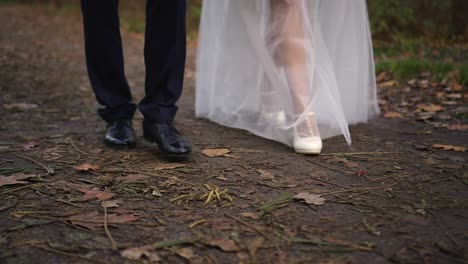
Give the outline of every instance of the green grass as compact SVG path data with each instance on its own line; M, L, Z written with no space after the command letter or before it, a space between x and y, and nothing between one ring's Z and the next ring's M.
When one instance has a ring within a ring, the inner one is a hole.
M121 16L121 25L128 31L139 33L144 33L145 29L145 19L141 17L132 16L124 15L125 16Z
M407 80L418 77L421 73L426 72L430 72L433 78L439 81L450 75L453 72L457 72L457 81L464 84L468 84L468 64L458 65L450 63L440 62L414 58L410 58L401 60L393 61L383 61L376 64L376 72L378 73L383 71L387 71L392 73L396 79L401 80Z
M465 63L465 64L458 68L458 74L459 82L464 85L468 85L468 63Z
M418 39L400 39L392 43L375 41L374 46L374 52L376 60L376 72L390 71L397 80L407 80L417 78L422 72L430 72L434 81L439 81L447 77L452 78L456 77L457 81L464 84L468 84L468 67L466 63L468 51L468 45L443 41L438 41L416 38Z

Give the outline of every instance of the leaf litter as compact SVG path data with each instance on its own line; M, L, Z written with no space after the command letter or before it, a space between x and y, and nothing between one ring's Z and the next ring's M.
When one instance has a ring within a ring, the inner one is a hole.
M32 174L17 173L10 176L0 176L0 187L7 185L25 184L29 184L30 182L24 180L32 178L38 176L34 174Z

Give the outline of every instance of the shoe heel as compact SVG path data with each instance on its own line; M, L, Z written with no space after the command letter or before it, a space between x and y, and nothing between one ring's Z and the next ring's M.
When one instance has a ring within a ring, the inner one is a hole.
M293 146L296 153L301 154L308 154L317 155L321 153L322 145L322 141L318 129L316 122L311 124L309 119L307 118L314 117L314 113L309 113L305 121L309 130L310 135L305 137L300 137L297 127L294 127Z

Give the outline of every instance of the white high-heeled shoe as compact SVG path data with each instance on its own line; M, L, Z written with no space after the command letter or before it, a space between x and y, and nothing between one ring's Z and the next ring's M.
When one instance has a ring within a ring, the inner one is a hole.
M294 131L293 146L296 153L303 154L316 154L316 155L321 153L322 146L322 142L317 125L315 118L315 113L309 113L300 126L303 126L298 129L298 126L294 127Z

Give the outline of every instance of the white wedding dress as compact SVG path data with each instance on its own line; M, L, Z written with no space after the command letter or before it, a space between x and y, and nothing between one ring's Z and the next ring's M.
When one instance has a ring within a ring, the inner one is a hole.
M257 135L293 146L294 137L297 131L314 136L318 134L313 124L317 124L321 139L344 134L347 143L351 144L351 137L348 129L349 125L365 122L379 113L376 90L373 55L366 4L366 0L204 0L201 22L196 79L196 115L226 126L244 129ZM308 120L309 126L301 125Z

